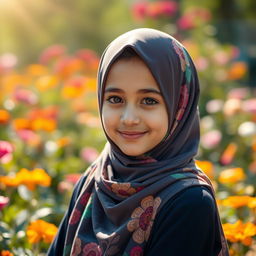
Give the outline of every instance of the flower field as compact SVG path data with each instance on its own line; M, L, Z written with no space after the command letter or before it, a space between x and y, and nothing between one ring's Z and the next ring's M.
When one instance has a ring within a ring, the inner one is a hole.
M57 231L57 227L67 208L74 185L84 171L97 157L106 142L98 116L96 88L96 74L99 61L99 55L90 49L81 49L71 53L62 45L53 45L43 51L36 62L22 67L15 67L15 56L8 54L0 55L0 256L23 255L45 255L50 243ZM169 32L181 40L191 54L197 68L201 84L200 112L201 116L201 143L198 156L197 164L211 179L216 192L218 205L231 256L252 256L256 254L256 91L245 82L248 72L247 63L240 58L240 50L237 46L220 44L212 34L211 17L209 10L200 7L183 9L172 1L138 2L132 5L130 10L137 25L161 29L171 24Z

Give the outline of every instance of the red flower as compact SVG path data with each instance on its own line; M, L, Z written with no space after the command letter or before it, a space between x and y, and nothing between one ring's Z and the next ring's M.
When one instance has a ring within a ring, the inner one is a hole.
M142 256L143 254L143 249L139 246L135 246L135 248L134 246L130 252L130 256Z
M86 244L83 249L83 256L100 256L102 255L102 251L98 244L91 242L93 243Z

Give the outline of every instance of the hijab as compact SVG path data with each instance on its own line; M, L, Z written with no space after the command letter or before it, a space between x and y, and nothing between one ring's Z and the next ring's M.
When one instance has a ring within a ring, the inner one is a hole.
M136 252L142 255L150 235L155 218L166 202L179 192L191 186L205 186L209 188L214 198L214 192L210 182L206 175L196 167L193 159L197 153L199 141L199 119L198 108L199 84L196 69L186 49L176 39L165 33L154 29L143 28L130 31L118 37L108 45L101 58L98 73L98 95L99 111L101 118L105 83L111 66L125 50L132 49L146 64L158 84L166 105L169 121L167 134L160 143L151 150L139 156L128 156L124 154L105 132L106 137L108 141L99 157L88 169L85 173L86 178L69 220L65 243L64 255L102 255L132 255ZM222 249L219 255L228 255L228 250L218 215L219 230L222 241Z

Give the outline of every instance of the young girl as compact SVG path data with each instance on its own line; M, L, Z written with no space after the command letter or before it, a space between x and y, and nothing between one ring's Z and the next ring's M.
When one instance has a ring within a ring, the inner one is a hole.
M103 128L108 141L101 155L88 169L75 187L69 208L59 227L59 231L49 250L48 255L122 255L200 256L228 256L228 250L221 225L213 190L208 178L195 165L194 158L197 153L199 141L199 122L198 109L199 85L196 71L193 62L185 49L179 42L169 35L159 31L145 28L132 30L120 36L109 45L102 56L98 73L98 94L99 110Z

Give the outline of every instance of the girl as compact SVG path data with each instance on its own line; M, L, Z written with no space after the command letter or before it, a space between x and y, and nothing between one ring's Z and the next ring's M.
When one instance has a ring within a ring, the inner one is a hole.
M224 237L212 187L208 177L195 166L194 157L197 153L199 141L199 124L198 109L199 85L196 71L193 62L185 49L179 42L169 35L159 31L145 28L132 30L120 36L109 45L103 54L98 71L98 94L99 110L103 128L108 141L101 155L88 169L75 187L69 208L59 227L59 231L47 255L134 255L207 256L228 256L228 248Z

